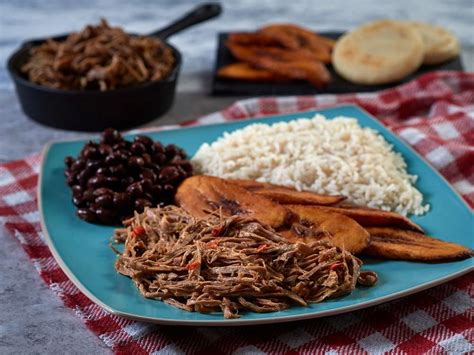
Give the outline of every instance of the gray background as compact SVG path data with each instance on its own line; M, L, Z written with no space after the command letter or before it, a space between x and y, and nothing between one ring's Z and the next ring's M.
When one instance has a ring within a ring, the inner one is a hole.
M173 37L171 41L182 51L184 63L178 86L178 94L173 108L164 117L147 125L151 126L180 122L222 109L237 99L209 97L211 74L215 58L217 32L222 31L254 29L265 23L283 21L299 23L319 31L330 30L346 30L372 19L387 18L421 20L446 26L459 37L462 43L462 58L466 69L472 71L474 67L474 4L474 0L442 1L423 1L401 0L385 5L381 0L347 1L340 0L322 1L261 1L242 0L238 1L223 1L224 11L220 18L195 27ZM45 143L52 139L81 136L81 134L48 128L28 120L20 110L12 85L5 70L5 59L23 40L77 30L87 23L95 23L102 16L106 17L112 25L119 25L130 31L145 33L161 27L191 9L198 1L169 0L159 1L133 0L89 0L15 1L0 1L0 163L38 152ZM72 310L64 307L59 299L47 288L22 250L19 242L0 227L0 353L103 353L108 351L105 345L89 331Z

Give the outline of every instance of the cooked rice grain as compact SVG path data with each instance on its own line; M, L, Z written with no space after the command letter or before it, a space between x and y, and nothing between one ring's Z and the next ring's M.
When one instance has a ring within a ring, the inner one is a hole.
M393 147L379 134L373 129L360 127L355 118L339 117L330 120L319 114L311 119L300 119L272 124L253 124L230 133L226 133L214 143L202 145L192 160L194 167L201 173L225 178L251 179L283 185L292 186L299 190L306 190L326 194L343 194L354 204L395 211L405 215L410 214L420 215L428 211L429 205L423 204L423 195L413 186L418 176L407 174L406 164L400 153L394 152Z

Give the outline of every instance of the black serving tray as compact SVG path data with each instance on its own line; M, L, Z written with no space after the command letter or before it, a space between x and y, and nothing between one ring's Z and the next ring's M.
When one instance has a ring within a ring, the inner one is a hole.
M462 71L463 67L459 56L450 61L437 65L428 66L426 65L421 66L415 73L405 78L401 81L383 85L360 85L349 82L339 76L334 70L330 64L328 67L332 76L332 80L330 84L323 89L318 89L303 81L296 81L280 83L254 82L217 78L217 71L223 66L236 62L232 55L225 45L228 33L220 33L218 36L218 46L216 64L213 76L212 91L212 95L232 96L236 95L241 96L284 95L298 95L328 93L339 93L370 92L388 88L413 79L418 76L432 71L445 70ZM319 34L335 39L341 36L343 32L328 32Z

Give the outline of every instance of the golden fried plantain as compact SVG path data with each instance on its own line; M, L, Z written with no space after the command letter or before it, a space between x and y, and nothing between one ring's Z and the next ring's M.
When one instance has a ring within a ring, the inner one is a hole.
M309 205L298 207L301 209L307 209L309 214L309 210L315 210L339 213L349 217L353 219L364 227L396 227L401 229L414 230L423 233L422 228L406 217L405 217L397 213L362 207L356 207L350 206L338 207ZM295 206L289 206L290 209Z
M463 259L472 256L472 250L457 244L440 240L420 233L393 228L387 228L369 227L367 230L371 237L369 245L363 252L364 254L385 259L417 260L420 261L442 261L459 259Z
M217 76L221 78L236 80L254 81L275 82L279 82L284 81L289 79L265 69L256 68L247 63L241 62L236 63L230 64L220 68L217 73Z
M318 61L313 54L305 51L292 52L281 48L275 47L249 46L243 45L233 42L227 41L226 45L234 57L241 61L247 62L253 66L266 69L282 76L297 80L305 80L317 87L321 87L327 84L331 79L330 73L321 61Z
M308 209L301 205L288 205L287 207L298 217L299 223L292 226L291 231L282 234L291 241L295 238L294 234L301 236L306 242L310 242L314 238L324 238L329 237L336 246L342 247L355 255L365 249L369 244L370 237L368 232L354 220L341 214L314 209Z
M289 204L314 205L335 205L345 200L345 197L341 195L322 195L305 191L298 191L289 187L259 182L252 180L242 180L228 180L234 183L251 191L284 205Z
M334 46L335 42L334 40L320 36L313 32L292 24L274 24L263 27L258 33L265 35L266 40L272 40L276 42L281 46L296 51L306 50L318 56L319 60L325 63L331 63L331 52Z
M201 175L188 178L179 186L175 198L176 204L186 210L192 215L196 217L204 217L211 211L215 211L221 209L222 213L227 216L236 215L244 215L254 218L262 223L277 229L291 224L292 213L284 207L264 197L252 193L239 186L222 179L215 177Z

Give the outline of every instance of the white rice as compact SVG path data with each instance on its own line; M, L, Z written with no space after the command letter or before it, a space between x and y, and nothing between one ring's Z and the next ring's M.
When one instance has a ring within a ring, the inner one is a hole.
M324 194L341 194L347 196L349 201L356 204L398 212L405 215L410 214L420 215L428 211L429 205L423 204L423 195L413 186L418 176L407 174L406 164L401 155L393 151L392 146L373 129L360 127L355 118L341 117L329 120L320 114L311 119L300 119L272 124L253 124L241 129L228 133L211 144L203 144L192 159L193 164L198 172L225 178L254 179L264 182L292 186L299 190L306 190Z

